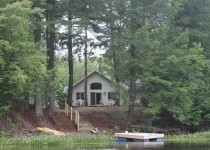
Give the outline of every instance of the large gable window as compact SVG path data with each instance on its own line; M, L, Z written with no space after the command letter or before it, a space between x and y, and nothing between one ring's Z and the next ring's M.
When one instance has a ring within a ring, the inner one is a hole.
M90 84L90 89L93 90L98 90L102 89L102 84L100 83L94 83Z

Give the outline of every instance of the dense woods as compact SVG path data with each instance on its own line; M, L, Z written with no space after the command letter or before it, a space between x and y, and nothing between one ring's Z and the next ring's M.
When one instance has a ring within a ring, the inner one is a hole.
M49 106L49 111L52 116L55 110L55 100L58 104L63 105L65 100L71 107L72 103L72 91L73 83L86 76L90 72L96 69L102 73L111 77L116 82L115 86L126 85L129 87L128 94L123 97L126 101L128 108L128 114L127 125L132 124L135 109L134 104L134 99L141 98L144 111L145 118L149 118L146 122L150 125L159 119L168 119L168 126L182 126L197 130L208 128L210 121L210 6L210 0L179 0L175 1L167 0L163 1L159 0L64 0L0 0L0 76L0 117L6 116L11 107L18 106L25 108L32 104L36 106L35 107L37 117L42 118L42 106ZM67 84L69 85L68 96L62 94L63 88ZM104 55L98 55L103 51Z

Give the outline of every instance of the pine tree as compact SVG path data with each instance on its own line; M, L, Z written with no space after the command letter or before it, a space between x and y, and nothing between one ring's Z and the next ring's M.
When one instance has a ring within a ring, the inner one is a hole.
M54 0L47 0L46 7L46 21L48 25L47 24L46 33L47 53L48 58L47 65L47 70L49 74L49 81L48 86L49 88L47 94L47 102L49 102L49 112L52 116L54 114L55 108L55 88L54 90L55 74L54 70L55 66L55 61L54 56L55 58L55 44L56 36L55 29L56 31L55 24L55 7L56 1Z

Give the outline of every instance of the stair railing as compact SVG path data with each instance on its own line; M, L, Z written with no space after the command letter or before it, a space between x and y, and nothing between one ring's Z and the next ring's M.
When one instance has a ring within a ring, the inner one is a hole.
M79 111L73 108L74 107L69 107L68 104L65 104L65 112L68 117L70 112L70 118L72 122L74 118L75 125L77 126L77 130L79 131L80 120L80 116Z

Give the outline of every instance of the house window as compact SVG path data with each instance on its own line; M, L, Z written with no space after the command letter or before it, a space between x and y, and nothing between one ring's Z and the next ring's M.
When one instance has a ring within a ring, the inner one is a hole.
M79 100L80 99L84 100L84 92L77 92L76 95L76 100Z
M102 89L102 84L100 83L94 83L90 84L90 89L93 90L97 90Z
M116 93L112 92L108 92L108 99L113 99L114 101L114 94Z

